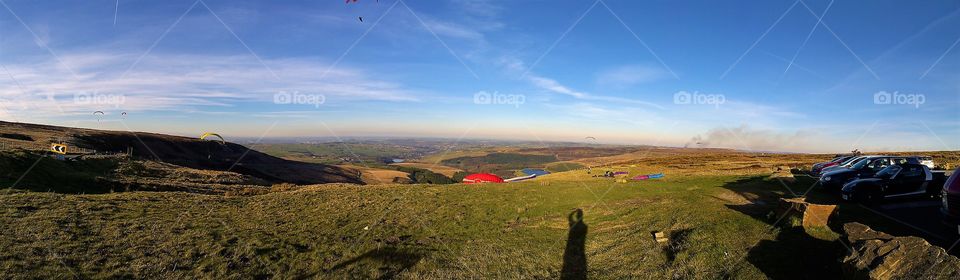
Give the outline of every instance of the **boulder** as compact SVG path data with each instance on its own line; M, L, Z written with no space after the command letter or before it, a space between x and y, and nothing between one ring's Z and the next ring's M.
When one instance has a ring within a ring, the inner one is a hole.
M781 166L776 168L778 169L768 177L767 180L779 180L785 183L795 183L796 179L793 174L791 169L785 166Z
M806 202L804 198L791 198L789 199L781 198L776 212L777 216L787 220L790 216L801 220L804 228L819 227L827 227L830 219L836 212L836 205L823 205Z
M666 236L664 232L657 231L653 231L653 236L656 242L661 243L665 243L669 240Z
M849 279L960 279L960 259L950 255L944 249L930 244L922 238L910 236L902 237L897 237L873 230L867 226L859 223L848 223L843 225L843 241L849 244L850 252L842 260L842 269L844 278Z

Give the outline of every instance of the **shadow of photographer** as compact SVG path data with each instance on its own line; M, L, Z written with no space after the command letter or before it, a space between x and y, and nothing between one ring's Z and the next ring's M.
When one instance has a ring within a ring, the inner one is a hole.
M563 258L563 264L561 272L561 279L586 279L587 267L587 262L585 252L585 242L588 229L587 225L583 221L583 213L582 209L577 209L568 214L569 229L567 242Z

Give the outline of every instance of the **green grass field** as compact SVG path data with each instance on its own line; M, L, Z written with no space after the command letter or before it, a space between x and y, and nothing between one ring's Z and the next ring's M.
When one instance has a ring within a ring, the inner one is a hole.
M329 164L335 164L344 162L340 158L351 159L349 160L370 165L381 165L380 159L394 157L405 158L417 151L414 148L382 144L352 143L322 143L318 144L259 144L254 147L258 150L273 156L295 160L309 162Z
M518 170L525 168L541 168L549 163L557 162L556 156L551 155L523 154L513 153L491 153L483 156L469 156L459 157L442 160L440 163L447 166L453 167L470 172L481 172L494 173L503 176L509 176L514 174Z
M811 269L808 250L832 244L786 228L775 227L764 215L772 203L756 203L751 194L759 193L773 198L786 191L780 183L744 176L671 176L664 179L620 184L606 178L590 178L585 174L571 172L550 175L529 182L494 185L385 185L371 186L325 185L255 196L233 197L180 193L134 192L94 195L70 195L9 190L0 196L0 258L0 268L7 276L34 278L261 278L271 276L290 278L557 278L564 272L575 274L584 270L589 278L758 278L795 275L830 275L831 269ZM567 216L577 208L583 209L583 223L572 228ZM665 231L672 240L666 244L657 244L650 232Z

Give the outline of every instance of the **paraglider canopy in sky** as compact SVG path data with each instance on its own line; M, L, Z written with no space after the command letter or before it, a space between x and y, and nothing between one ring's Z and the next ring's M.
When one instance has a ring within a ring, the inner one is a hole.
M208 133L203 133L200 137L201 140L206 140L210 137L213 136L217 138L219 138L219 142L223 145L225 144L225 141L223 137L218 134L214 133L206 132Z
M359 1L357 0L345 0L346 5L347 4L356 3ZM363 20L363 16L357 16L358 19L362 24ZM375 1L378 3L379 3L379 0Z

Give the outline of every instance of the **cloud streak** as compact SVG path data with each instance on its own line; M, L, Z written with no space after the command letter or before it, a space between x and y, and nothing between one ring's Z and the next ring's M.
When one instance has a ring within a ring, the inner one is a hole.
M612 102L626 104L642 105L662 110L666 108L658 104L637 99L633 99L618 97L593 94L576 90L562 84L556 80L536 74L528 71L526 75L522 75L522 79L541 89L546 90L550 92L572 97L579 100L590 101L597 101ZM520 60L515 58L506 57L499 59L499 64L511 73L523 73L526 68L525 64Z
M181 110L185 107L206 106L230 107L239 102L271 102L274 94L283 91L325 95L328 102L339 103L370 101L411 102L419 101L418 91L406 89L402 84L375 78L362 70L338 68L321 79L327 65L306 59L278 59L265 61L282 80L272 79L272 74L256 60L245 56L155 55L146 58L135 68L122 78L120 70L133 59L133 55L75 54L63 56L63 62L79 73L75 78L55 60L27 62L5 66L11 75L2 77L15 81L0 83L0 101L9 104L10 111L38 111L54 112L49 109L59 105L66 113L87 112L97 109L96 104L77 104L73 99L78 94L123 95L125 102L119 106L128 110Z
M622 88L632 86L639 84L652 82L664 79L670 77L670 73L665 71L660 68L643 66L644 65L629 65L612 68L604 71L598 74L597 79L597 83L604 86L610 86Z

